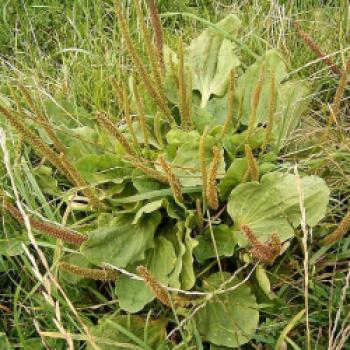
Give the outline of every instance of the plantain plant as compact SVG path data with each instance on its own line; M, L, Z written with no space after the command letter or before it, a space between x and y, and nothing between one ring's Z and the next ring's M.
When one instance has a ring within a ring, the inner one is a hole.
M87 111L82 108L77 110L67 101L39 103L24 86L12 84L10 103L1 103L0 110L3 118L17 133L19 143L28 143L33 152L32 159L43 160L34 168L35 180L42 193L58 203L60 210L68 212L67 228L31 215L30 222L34 230L58 238L70 246L69 252L60 256L61 277L73 284L87 278L115 283L115 293L123 313L104 315L91 330L99 339L106 338L121 342L128 338L120 326L128 327L134 335L142 337L147 327L147 344L161 349L171 348L176 340L165 332L171 328L179 329L188 346L198 343L198 338L210 343L212 349L239 347L254 338L259 324L259 304L257 297L263 294L272 303L274 297L266 271L279 259L298 232L301 223L314 227L325 215L329 199L329 189L320 177L293 173L293 164L281 161L279 157L291 133L298 127L302 114L307 108L309 89L305 82L288 80L287 64L278 50L268 50L262 57L257 57L241 43L239 35L241 22L237 16L231 15L204 31L187 45L181 35L172 48L165 45L159 20L151 1L151 22L155 36L147 25L139 1L134 1L142 38L145 45L145 55L140 54L137 42L133 39L119 3L114 3L119 29L129 57L131 70L120 69L109 83L117 101L119 117L108 111ZM2 192L4 210L21 224L23 219L8 190ZM101 342L101 349L114 348ZM149 310L154 310L150 321L147 315ZM73 229L83 223L84 229ZM76 277L67 278L68 272Z

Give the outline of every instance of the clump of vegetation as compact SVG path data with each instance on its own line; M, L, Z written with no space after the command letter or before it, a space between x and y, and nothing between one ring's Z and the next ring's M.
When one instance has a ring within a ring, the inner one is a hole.
M138 0L133 3L144 48L140 48L130 30L119 1L114 4L120 36L127 54L127 64L120 67L108 82L118 106L112 110L76 108L67 100L40 99L20 82L14 80L7 86L8 97L0 101L1 116L14 133L13 144L1 133L4 162L1 196L4 219L8 222L4 237L13 255L26 254L45 290L40 305L48 304L58 330L71 349L74 342L85 341L88 349L119 349L130 343L145 349L198 348L223 349L274 343L258 329L273 327L273 315L290 296L274 291L272 285L294 269L292 255L297 251L308 271L308 237L311 232L320 237L326 233L318 224L326 217L331 191L319 172L296 167L294 158L287 158L290 150L304 151L303 146L291 139L309 105L310 87L305 81L289 78L287 62L279 50L272 49L258 57L240 38L241 21L235 14L229 15L188 42L180 34L167 47L154 0L149 0L149 22ZM67 295L80 302L78 288L89 290L81 294L88 304L91 295L99 295L104 306L111 301L116 299L119 307L96 315L79 316ZM296 346L286 335L306 315L306 342L311 342L308 300L308 277L304 278L305 309L292 307L294 317L276 339L276 349L281 349L286 339ZM74 337L74 330L66 331L58 306L62 302L68 305L77 320L76 326L82 336ZM52 245L51 237L58 239L51 269L37 241L42 235L31 235L31 230L47 236L42 246ZM337 241L346 233L349 221L346 215L339 227L322 241L327 244ZM343 71L332 111L337 116L350 64ZM26 190L25 176L39 194L40 209ZM11 166L21 162L21 171ZM22 230L23 225L28 232L28 240Z

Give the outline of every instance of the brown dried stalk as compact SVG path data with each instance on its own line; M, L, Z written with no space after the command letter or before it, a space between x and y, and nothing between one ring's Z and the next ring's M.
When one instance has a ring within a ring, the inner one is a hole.
M248 161L248 169L250 176L253 181L258 181L259 179L259 169L256 161L252 152L252 151L251 147L247 144L245 144L245 155Z
M299 37L300 37L315 54L318 58L319 58L327 65L328 65L332 72L337 75L340 76L342 75L342 72L340 68L328 57L326 57L326 54L322 51L320 47L313 39L310 35L303 31L302 30L300 24L296 22L293 23L293 24Z
M264 63L261 67L257 83L253 93L251 104L251 110L248 122L248 127L247 132L246 141L248 141L250 137L255 126L257 114L257 111L261 95L262 89L263 84L265 76L265 65Z
M228 86L227 99L227 112L224 124L221 133L221 138L225 135L228 130L231 121L232 121L234 107L234 103L235 83L235 73L233 69L230 74L229 87Z
M206 147L206 138L209 131L209 127L205 127L205 128L201 137L200 136L199 149L199 158L201 174L202 179L203 195L204 199L206 196L207 182L207 178L206 159L205 151Z
M331 233L321 240L322 245L329 245L335 242L340 240L350 229L350 209L345 216L341 221L336 229Z
M142 132L144 140L144 144L145 144L147 148L149 146L148 133L144 108L143 102L142 101L140 97L137 85L136 77L134 77L133 82L133 91L135 99L137 112L140 128Z
M221 158L221 151L219 147L214 146L212 151L213 153L213 158L210 165L208 173L206 191L206 196L209 207L215 210L218 208L219 204L217 192L216 180L217 176L218 168Z
M147 73L146 69L139 56L130 36L129 30L123 14L120 2L118 0L114 1L115 11L118 21L119 27L125 42L126 47L129 53L130 57L137 72L142 80L145 87L149 94L157 105L159 106L171 124L174 124L174 120L161 90L157 88L153 81Z
M175 199L179 202L183 202L183 198L180 183L177 177L172 170L171 165L168 163L163 155L158 156L158 160L165 173L166 173L167 179L173 193Z
M111 135L116 138L125 151L127 153L132 156L137 156L127 140L124 136L110 119L105 113L100 112L96 114L96 118L97 120L104 129Z
M71 244L80 245L88 239L88 237L77 233L68 229L49 223L45 222L41 222L31 218L29 218L31 226L35 229L43 233ZM20 211L14 206L5 198L3 205L4 209L11 214L11 216L15 218L19 223L23 224L24 220Z
M85 268L72 264L65 262L60 262L59 265L60 269L61 269L79 277L81 277L87 279L97 280L104 281L114 281L119 277L119 273L117 271L108 269L99 269Z
M154 277L145 266L138 266L136 270L137 270L138 274L142 277L144 281L149 287L154 294L157 299L163 304L169 307L171 307L171 302L167 291Z
M142 171L142 172L150 177L155 179L163 183L168 184L169 184L169 182L168 177L161 174L161 173L154 169L149 167L145 164L145 162L138 158L128 156L124 158L133 164L133 166L138 169Z
M241 225L241 229L245 234L250 242L252 246L250 252L254 258L259 260L264 263L273 263L280 254L282 249L281 242L277 234L272 234L269 239L266 243L262 243L258 241L257 237L248 225Z
M264 152L266 148L269 142L269 141L273 127L273 122L275 111L276 104L275 83L275 76L273 75L272 74L271 78L269 96L268 117L268 119L265 132L265 136L264 141L262 146L261 148Z
M161 22L159 17L155 0L147 0L148 7L149 7L151 23L155 34L155 39L157 50L157 54L159 62L159 66L163 69L164 65L163 50L163 34Z

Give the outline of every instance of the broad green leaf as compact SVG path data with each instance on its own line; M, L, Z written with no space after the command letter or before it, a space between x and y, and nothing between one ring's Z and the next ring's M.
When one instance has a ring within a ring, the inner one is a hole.
M121 204L132 203L144 200L147 200L169 196L170 198L173 194L171 189L167 188L165 189L156 190L139 194L131 196L127 196L114 199L110 199L110 202L114 204ZM198 193L202 191L202 188L199 186L193 186L191 187L183 188L182 190L183 194L186 193Z
M181 288L180 276L183 266L183 257L186 251L186 247L183 241L185 233L184 228L184 224L181 220L175 226L167 228L160 232L173 244L175 250L176 260L173 271L169 274L169 286L176 288Z
M77 106L68 100L60 99L53 100L48 98L44 103L44 108L48 117L54 125L64 126L69 128L73 128L79 126L91 124L94 122L94 117L87 112L84 108Z
M169 144L174 145L177 147L182 145L190 140L194 140L192 139L198 140L200 136L198 132L199 131L193 130L188 132L180 129L176 129L174 128L169 131L166 135L166 139L168 143Z
M200 170L199 149L199 137L191 139L189 134L187 142L181 145L178 149L175 157L172 162L172 167L174 172L179 179L181 184L187 187L194 186L202 184L202 179ZM205 160L208 168L213 156L212 149L216 142L215 138L211 136L207 136L207 141L205 147ZM222 151L222 155L218 170L218 174L224 174L225 170L225 164L223 154L223 148Z
M212 28L208 28L200 34L200 36L193 40L186 51L186 64L192 69L193 79L193 90L198 90L201 94L201 101L200 106L205 108L211 96L223 96L226 91L230 73L233 68L238 66L240 62L234 52L236 46L230 40L225 38L219 33ZM229 15L217 24L218 27L233 35L237 34L241 24L240 20L234 15Z
M247 141L248 131L246 130L240 133L235 133L235 134L231 136L231 140L232 144L236 146L238 150L244 152L244 147L247 142L251 148L254 149L259 147L263 144L266 132L264 128L255 128L255 129Z
M194 213L192 213L186 218L185 225L183 243L185 247L185 252L183 256L183 264L180 276L181 287L186 290L191 289L194 285L196 280L195 275L194 268L193 263L194 265L193 252L194 248L198 245L198 241L190 236L193 229L196 225L196 218Z
M100 350L114 350L126 348L130 348L138 346L137 349L141 348L147 350L151 348L157 348L157 346L163 342L166 335L167 320L162 318L154 319L146 319L145 317L130 315L121 315L115 314L113 315L106 315L99 319L98 323L99 324L90 328L92 334L95 338L96 343L99 347ZM88 344L86 349L91 350L95 349L92 345ZM164 349L162 346L160 349Z
M263 82L262 90L259 102L256 121L255 125L266 122L268 117L268 112L271 78L274 75L275 83L275 88L276 100L278 100L278 93L281 80L287 75L286 66L280 54L277 50L270 50L245 71L243 75L238 78L236 88L236 97L240 102L243 92L244 96L241 123L247 125L248 123L251 110L252 99L259 77L260 72L262 65L265 65L265 76Z
M96 130L87 126L83 126L72 129L67 130L66 132L58 133L62 141L66 147L66 151L70 160L74 161L78 161L82 157L88 154L95 154L101 152L101 148L97 147L100 143L100 138L101 134Z
M175 265L176 259L175 250L173 244L165 238L159 235L154 241L154 247L146 252L146 259L137 265L145 265L155 278L160 282L166 285L168 284L169 276ZM119 304L121 308L129 312L134 313L143 309L146 304L152 301L155 297L154 295L147 285L142 281L132 279L128 276L121 276L117 281L115 290L119 300Z
M118 298L120 308L126 311L131 313L135 313L141 311L145 306L147 304L154 300L154 295L148 287L143 281L132 279L128 276L122 275L116 283L115 288L115 292ZM135 265L130 271L135 273Z
M133 185L139 193L146 193L152 191L154 191L166 188L166 186L158 181L145 175L142 171L138 169L134 169L132 173L132 181Z
M246 158L238 158L233 161L228 169L225 174L223 179L220 182L218 186L219 193L222 198L226 198L232 189L241 183L242 183L246 173L248 169L248 163Z
M213 235L215 242L215 247L213 241L212 236L209 229L206 230L197 238L198 242L198 246L194 250L194 254L198 262L202 264L208 259L218 257L220 258L225 257L232 256L234 252L234 248L236 244L234 236L234 232L225 224L213 226Z
M208 341L219 346L234 347L238 347L248 342L254 334L258 326L259 316L258 305L255 298L247 284L243 284L233 290L213 297L212 299L208 301L205 307L199 310L195 317L197 327L204 340ZM222 273L216 273L211 275L202 282L206 290L211 291L217 290L223 282L230 278L230 274L226 272ZM233 280L224 287L229 288L237 285L241 282L237 279Z
M53 196L57 196L61 193L58 187L58 183L56 179L54 177L52 168L44 165L42 165L38 167L33 169L33 172L38 185L43 193L46 194Z
M309 90L305 82L287 82L281 86L277 112L276 113L274 119L273 130L276 137L275 143L277 153L285 144L286 140L289 135L299 124L301 116L307 105L309 100L307 97Z
M265 242L272 233L277 233L282 242L293 236L295 227L299 226L301 217L299 193L297 179L295 175L276 172L265 175L261 177L261 183L255 182L251 182L238 185L232 192L229 198L227 211L234 221L236 229L239 230L242 224L248 225L254 232L260 241ZM301 179L301 185L304 196L304 204L306 212L306 223L311 227L316 225L325 215L329 199L329 190L324 180L316 176L307 176ZM239 242L244 245L245 240Z
M134 224L139 222L140 220L144 215L152 213L159 210L163 207L167 212L167 216L175 219L179 218L179 214L175 211L179 209L173 204L175 203L171 202L165 198L158 200L147 204L140 208L136 214L133 222Z
M160 147L158 143L153 135L153 125L154 121L153 117L149 119L146 115L146 127L148 136L148 140L149 144L150 145L156 148L156 149ZM144 137L143 132L140 126L140 123L135 121L132 124L135 136L137 141L140 146L144 144ZM124 134L129 141L131 143L132 143L132 139L127 125L126 124L122 126L121 125L120 129ZM162 122L161 124L161 128L163 131L164 127L164 122Z
M131 176L132 169L126 166L125 162L122 161L118 155L110 154L88 154L79 159L75 164L76 167L79 172L84 178L84 179L90 183L96 184L101 184L105 183L110 182L118 184L122 183L125 179Z
M210 99L206 107L202 108L194 106L193 111L193 119L197 129L202 133L204 129L207 125L211 129L224 124L226 118L227 112L227 95L223 96L225 97L219 98L214 97ZM233 117L232 115L232 120L234 120Z
M24 250L22 244L26 242L28 240L16 238L1 238L0 241L0 255L11 257L12 256L20 255L22 254Z
M81 247L81 251L90 262L97 265L104 263L108 263L120 267L125 267L130 264L144 259L146 250L153 247L153 239L157 228L161 220L161 216L159 212L154 212L140 219L137 224L133 224L134 216L131 214L122 214L115 218L108 226L97 229L89 233L89 238Z

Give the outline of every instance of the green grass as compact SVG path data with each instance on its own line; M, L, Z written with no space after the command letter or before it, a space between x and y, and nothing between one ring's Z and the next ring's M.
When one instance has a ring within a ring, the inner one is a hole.
M196 35L206 25L186 14L191 14L215 23L229 13L236 13L242 19L242 42L258 56L270 48L279 48L290 66L291 75L309 82L312 93L310 113L304 116L302 128L293 137L282 158L299 162L299 169L305 173L318 175L324 178L331 189L332 199L326 218L314 234L323 235L332 230L344 215L350 203L350 173L348 109L343 102L338 128L331 129L329 138L324 141L320 138L326 127L329 116L328 106L332 101L339 80L315 56L295 33L290 21L298 21L304 30L310 34L342 69L350 54L350 12L347 1L328 1L325 5L319 1L208 1L204 0L171 2L160 0L159 6L165 28L165 42L171 47L175 48L174 35L181 32L186 41ZM8 82L19 82L32 90L40 102L48 98L59 102L68 100L76 110L82 107L89 111L103 110L117 116L120 110L109 80L117 74L119 67L126 71L130 68L123 43L120 39L111 1L66 0L62 1L14 1L0 1L0 104L10 96ZM66 349L67 345L53 320L55 317L74 340L74 349L84 348L85 342L83 324L89 326L106 313L120 312L112 284L85 281L74 286L63 278L58 281L80 316L80 321L55 285L51 285L51 293L59 307L55 309L43 292L43 288L33 270L33 263L30 259L35 251L30 247L26 253L18 242L12 242L12 255L3 241L19 230L27 242L26 231L2 214L0 233L0 280L0 349ZM309 305L312 349L328 349L328 334L329 320L334 319L340 304L345 303L339 322L349 322L350 290L343 290L350 260L350 237L346 237L326 250L311 242L309 249L310 271ZM269 270L269 276L277 291L277 300L272 307L267 303L263 309L260 327L255 339L255 349L273 349L284 329L290 325L292 329L284 339L290 349L306 349L305 321L303 317L293 325L293 318L305 307L303 283L304 278L303 257L300 237L275 266ZM55 222L65 222L61 212L55 201L49 203L38 184L32 168L40 163L28 146L22 146L22 157L15 161L13 171L16 184L22 200L30 209ZM52 240L37 236L38 244L45 254L54 275L58 275L56 264L63 251L70 252L68 248ZM130 18L130 27L137 41L139 37L133 10L123 1ZM0 165L1 186L10 191L11 187L3 164ZM125 334L126 338L145 350L144 340L134 334ZM9 149L17 143L17 135L8 133ZM188 334L183 334L183 341L174 348L186 350ZM42 263L37 259L38 269L44 277L47 273ZM77 215L75 224L84 228L84 219ZM197 335L196 349L205 348ZM253 345L246 345L243 349L254 349ZM344 344L343 349L350 349L349 344ZM349 99L349 88L344 98ZM0 118L1 127L7 127ZM38 332L47 332L41 338ZM252 63L248 57L244 64ZM142 41L139 46L142 52Z

